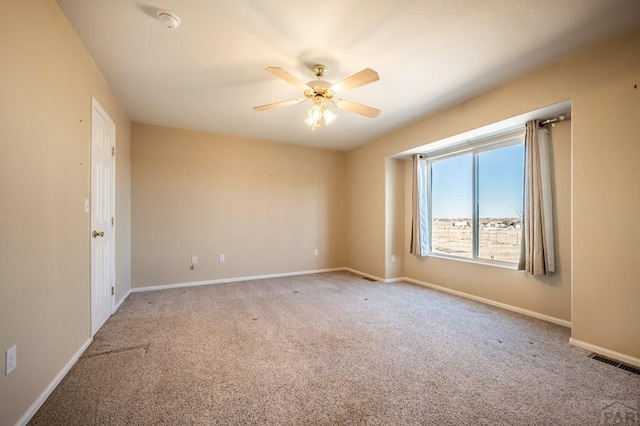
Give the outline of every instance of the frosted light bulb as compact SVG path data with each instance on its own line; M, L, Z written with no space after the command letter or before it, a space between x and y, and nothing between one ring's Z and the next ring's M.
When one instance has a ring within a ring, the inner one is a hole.
M309 117L316 121L316 122L322 119L322 110L321 106L317 105L314 105L309 111Z

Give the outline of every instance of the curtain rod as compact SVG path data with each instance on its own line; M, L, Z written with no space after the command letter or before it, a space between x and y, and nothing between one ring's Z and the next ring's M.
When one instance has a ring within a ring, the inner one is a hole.
M563 114L560 115L556 117L544 120L539 123L539 127L543 127L548 124L552 124L554 127L556 122L561 122L566 120L570 120L571 118L570 116Z

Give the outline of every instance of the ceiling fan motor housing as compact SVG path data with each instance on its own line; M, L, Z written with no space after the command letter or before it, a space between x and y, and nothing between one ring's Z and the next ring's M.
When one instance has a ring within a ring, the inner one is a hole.
M325 81L321 80L313 80L307 83L310 88L309 90L305 90L304 93L305 97L309 99L319 96L325 99L329 100L334 97L334 93L331 88L331 84Z

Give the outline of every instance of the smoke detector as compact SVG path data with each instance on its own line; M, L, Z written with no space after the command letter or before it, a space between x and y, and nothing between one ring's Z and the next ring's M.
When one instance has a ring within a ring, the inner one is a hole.
M173 30L179 26L181 22L178 16L171 12L167 10L158 10L156 14L159 21L167 28Z

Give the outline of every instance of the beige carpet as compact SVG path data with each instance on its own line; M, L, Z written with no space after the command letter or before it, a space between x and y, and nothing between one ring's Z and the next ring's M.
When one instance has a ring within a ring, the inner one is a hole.
M598 425L610 418L610 410L636 410L640 399L640 377L588 358L588 352L568 346L569 329L406 283L381 284L344 272L339 272L132 294L96 336L94 342L34 417L31 424L139 424L259 424L298 425L350 424L409 425Z

